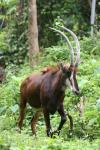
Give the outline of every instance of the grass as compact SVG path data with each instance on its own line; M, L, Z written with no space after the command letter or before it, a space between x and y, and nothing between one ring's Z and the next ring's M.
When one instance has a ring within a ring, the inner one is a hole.
M6 70L7 73L6 78L6 82L0 86L0 150L67 150L65 149L72 150L99 150L100 148L100 119L100 58L96 55L91 55L86 52L86 53L81 52L81 64L79 68L78 77L78 81L82 94L86 98L85 105L85 110L84 115L81 119L76 108L76 104L79 100L79 97L74 96L70 91L66 91L65 102L64 100L65 111L68 110L73 117L74 123L74 132L72 136L69 135L69 122L67 121L62 130L60 136L55 136L55 138L49 138L46 136L44 119L42 115L38 121L37 128L37 136L33 136L30 127L30 121L34 112L34 108L33 110L29 107L28 107L25 118L24 123L23 129L21 133L19 133L17 126L18 113L19 113L18 109L19 97L19 89L21 81L28 75L32 72L39 72L45 66L54 64L61 61L63 57L63 62L66 62L65 50L64 46L60 47L54 47L46 49L46 50L42 56L38 56L40 57L38 65L31 69L27 63L19 67L19 66L10 65ZM57 128L59 123L60 119L59 115L57 113L51 117L51 120L53 129ZM48 59L45 59L47 53L48 55Z
M69 138L64 139L62 136L58 137L51 139L53 138L47 138L43 130L38 132L37 136L36 137L31 135L29 135L29 130L23 130L21 134L19 133L14 129L10 130L12 131L3 131L1 135L0 136L0 147L4 148L2 150L6 149L15 150L66 150L64 149L73 150L99 150L100 146L100 140L98 139L96 139L92 141L81 139L76 138L72 139L67 139ZM44 127L43 128L44 130Z

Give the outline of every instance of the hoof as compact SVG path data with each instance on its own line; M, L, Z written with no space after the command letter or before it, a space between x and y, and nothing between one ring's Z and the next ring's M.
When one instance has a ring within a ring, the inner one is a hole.
M51 134L51 139L56 133L58 137L60 133L60 130L54 130Z

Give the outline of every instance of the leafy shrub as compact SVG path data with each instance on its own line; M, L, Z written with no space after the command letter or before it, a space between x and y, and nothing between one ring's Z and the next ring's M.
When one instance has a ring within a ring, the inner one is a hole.
M91 49L85 48L89 50L87 50L84 55L84 44L81 51L81 63L79 67L78 77L78 81L81 92L81 95L78 97L72 94L71 90L66 90L64 103L65 111L69 111L69 113L73 116L74 124L74 130L73 135L69 135L69 121L67 121L62 130L60 137L55 136L55 139L45 138L46 134L45 133L45 125L43 115L40 119L37 125L37 139L31 137L31 132L29 123L34 112L35 111L28 107L27 112L26 118L24 122L24 129L20 135L16 131L18 117L19 89L21 81L29 74L33 72L41 71L45 66L50 65L54 65L63 60L64 63L70 62L67 59L69 55L69 50L64 46L59 46L45 49L43 54L40 54L39 59L37 65L30 69L28 63L23 64L22 66L18 66L12 65L6 68L6 80L0 87L0 129L1 133L0 138L0 142L3 146L6 140L8 141L6 146L10 146L13 150L14 145L15 146L20 149L25 149L26 144L28 149L31 149L34 143L36 149L58 149L64 150L66 146L68 149L80 149L84 143L88 143L87 144L86 148L94 149L98 150L98 144L100 133L98 129L100 128L100 111L99 106L100 92L99 87L100 89L100 70L99 66L100 62L98 55L94 55L87 52ZM76 105L79 101L81 96L85 96L85 105L84 116L80 118L77 109ZM55 116L51 116L51 120L53 127L57 128L60 120L60 118L58 114L53 115ZM89 143L88 139L91 140L97 139L95 144L93 142ZM80 138L86 140L86 141L81 140L81 143L79 147L76 145L80 142ZM85 43L81 40L81 44ZM93 49L93 45L90 47ZM5 132L6 134L8 136L5 136ZM70 141L71 147L69 144ZM91 144L92 143L92 147Z
M100 41L99 43L100 37L100 32L99 32L95 35L93 36L95 37L91 37L87 38L88 37L83 38L82 42L81 43L82 50L84 53L82 54L87 53L85 54L96 55L100 55Z
M2 31L2 33L0 30L0 52L7 51L8 47L8 44L4 41L7 40L7 36L6 38L7 34L6 31Z

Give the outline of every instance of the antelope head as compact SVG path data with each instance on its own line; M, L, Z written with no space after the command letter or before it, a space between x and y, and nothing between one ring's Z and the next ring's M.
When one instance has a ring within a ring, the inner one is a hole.
M62 26L60 26L62 29L70 33L74 40L76 44L76 62L74 62L74 50L68 38L63 32L59 30L54 28L49 28L57 32L62 35L65 39L70 50L70 64L68 65L69 64L65 65L61 64L61 68L63 72L66 76L66 86L68 86L75 94L79 95L80 92L79 89L78 83L76 77L77 73L77 69L80 61L80 46L77 36L69 29Z

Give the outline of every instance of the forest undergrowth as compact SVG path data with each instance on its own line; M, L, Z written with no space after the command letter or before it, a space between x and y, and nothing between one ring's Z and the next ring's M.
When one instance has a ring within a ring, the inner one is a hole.
M64 105L65 111L67 111L73 116L74 124L74 130L71 136L69 133L69 121L67 120L61 132L60 136L55 135L55 138L50 138L46 136L44 119L42 114L38 122L36 131L37 135L33 137L30 126L30 122L35 110L28 106L27 107L23 128L21 133L18 132L17 122L18 118L19 110L18 106L19 102L19 88L22 80L26 77L33 72L39 72L45 67L49 65L54 65L61 62L66 63L68 62L69 51L65 45L59 46L55 46L45 49L43 53L39 55L37 65L32 68L30 68L28 63L18 66L11 64L6 69L6 79L0 86L0 150L67 150L99 150L100 146L100 57L99 59L100 53L100 48L99 43L93 43L91 39L85 38L81 43L81 61L80 63L77 77L79 86L81 91L81 96L85 97L85 107L83 116L79 118L79 113L77 109L76 105L79 101L81 97L78 97L72 94L70 90L66 90ZM60 118L57 112L55 115L51 116L51 121L53 129L57 128L60 121Z

